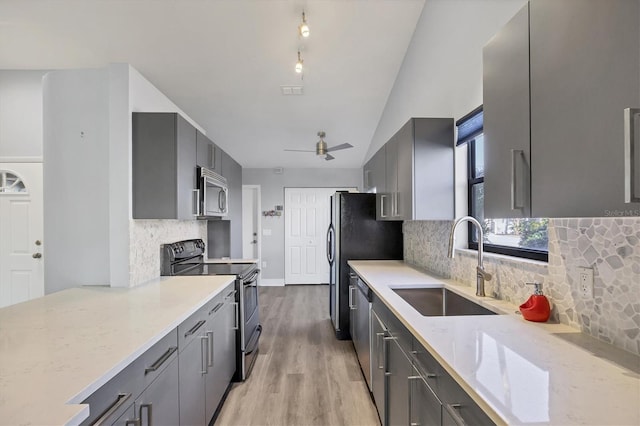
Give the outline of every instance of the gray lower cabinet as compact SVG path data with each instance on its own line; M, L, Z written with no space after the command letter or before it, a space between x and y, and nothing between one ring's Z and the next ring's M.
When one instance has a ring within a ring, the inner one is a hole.
M132 165L133 219L177 219L184 220L195 219L197 207L196 180L196 129L177 113L133 113L132 122Z
M350 287L351 307L351 314L350 323L352 339L360 365L368 387L371 391L371 348L370 344L371 312L371 298L370 291L367 285L360 279L356 275L353 281L353 291Z
M371 347L371 353L370 362L372 370L371 386L371 390L378 412L380 420L383 425L387 424L385 407L386 403L385 397L386 391L386 365L387 353L386 349L387 345L385 338L389 336L387 328L376 313L374 309L371 310L371 333L370 337Z
M408 425L420 425L424 426L437 425L494 425L492 421L484 412L407 329L380 299L373 297L373 306L371 312L370 345L371 349L370 363L372 367L371 390L383 426Z
M387 369L386 373L388 380L387 391L387 401L386 414L388 422L387 424L391 426L409 425L409 391L409 379L412 375L412 364L401 348L395 337L387 337L388 341L388 352Z
M194 323L188 331L193 337L186 341L185 347L180 349L179 358L179 403L180 425L202 425L206 424L204 387L205 376L207 373L207 349L208 351L207 339L203 328L207 320L194 318L189 324Z
M413 425L442 425L442 404L427 382L427 377L417 368L413 367L413 374L409 378L409 405L408 424Z
M174 358L164 370L135 401L136 418L140 420L139 426L174 426L179 424L179 408L178 379L178 361Z
M235 329L237 325L234 284L230 284L225 290L187 320L179 328L181 347L179 355L180 392L179 399L180 425L201 425L209 423L223 398L227 388L235 371Z
M485 213L487 217L590 217L640 215L640 102L640 0L585 1L581 0L532 0L483 48L485 161Z
M174 329L84 401L90 405L90 416L81 424L124 424L128 421L140 425L149 425L149 415L157 414L155 424L177 425L178 397L177 333ZM142 414L144 418L140 424Z

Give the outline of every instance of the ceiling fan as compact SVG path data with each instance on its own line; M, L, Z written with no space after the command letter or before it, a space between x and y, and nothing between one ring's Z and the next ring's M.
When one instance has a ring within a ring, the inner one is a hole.
M306 150L290 149L286 149L283 151L300 152L315 152L319 156L324 155L327 161L335 159L329 152L351 148L353 147L350 143L345 143L331 147L327 147L327 143L323 140L326 135L324 131L318 131L317 135L319 136L320 140L316 144L315 150Z

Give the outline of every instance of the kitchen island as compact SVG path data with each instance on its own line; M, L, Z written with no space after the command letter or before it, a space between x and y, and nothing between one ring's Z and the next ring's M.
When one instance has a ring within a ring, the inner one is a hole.
M0 425L53 425L78 424L89 416L89 406L81 402L120 372L234 281L235 276L195 276L191 277L163 277L141 286L132 288L84 287L65 290L23 303L0 309Z
M475 297L475 290L450 280L438 278L416 269L400 261L350 261L349 265L367 284L378 297L422 345L484 411L497 424L549 424L640 425L640 364L640 358L593 339L566 325L528 322L516 314L517 307L507 302L485 297ZM442 286L502 315L433 317L424 317L392 289L397 288Z

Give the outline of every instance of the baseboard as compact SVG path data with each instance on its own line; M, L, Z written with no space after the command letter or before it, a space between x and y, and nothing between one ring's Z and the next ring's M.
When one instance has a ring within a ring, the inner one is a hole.
M284 280L283 278L275 279L267 279L261 278L259 282L259 286L284 286Z

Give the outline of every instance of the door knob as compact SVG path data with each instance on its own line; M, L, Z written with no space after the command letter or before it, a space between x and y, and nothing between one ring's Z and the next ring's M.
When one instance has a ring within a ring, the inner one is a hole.
M252 239L251 244L257 244L257 240L253 240Z
M32 254L32 256L34 259L38 259L42 257L42 254L40 253L36 253Z
M38 246L42 245L42 242L40 240L36 240L35 243L36 246Z

